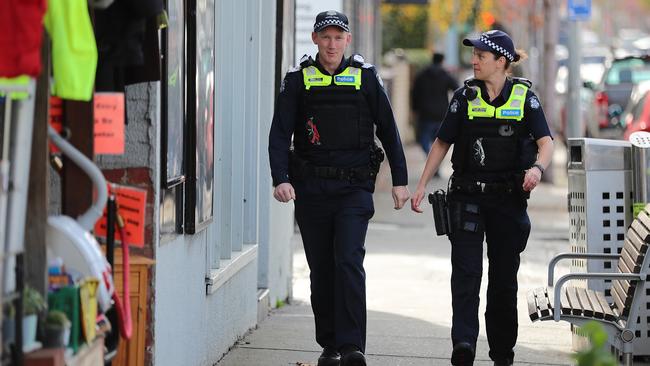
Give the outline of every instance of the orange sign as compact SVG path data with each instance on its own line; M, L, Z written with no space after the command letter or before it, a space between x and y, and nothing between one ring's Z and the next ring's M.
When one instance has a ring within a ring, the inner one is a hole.
M124 93L95 93L94 98L94 152L96 155L101 154L109 154L120 155L124 153L125 137L125 118L124 110L125 106Z
M49 101L50 104L49 109L49 123L56 131L60 133L63 129L63 102L61 98L54 96L50 96ZM55 153L60 151L54 144L50 143L49 145L51 153Z
M125 224L125 228L126 239L129 245L137 247L144 247L144 233L145 219L146 199L147 191L141 189L113 184L109 184L109 191L115 195L118 213L122 218ZM107 229L106 212L105 208L103 216L96 224L94 230L96 236L105 238ZM116 225L116 242L120 239L118 229Z

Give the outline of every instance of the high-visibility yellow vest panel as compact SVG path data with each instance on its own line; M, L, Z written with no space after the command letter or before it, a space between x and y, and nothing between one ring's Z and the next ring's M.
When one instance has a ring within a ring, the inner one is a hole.
M338 74L333 76L323 74L316 66L308 66L302 70L305 89L309 90L313 87L323 87L330 86L333 80L335 85L342 86L353 86L356 90L360 90L361 86L361 69L353 67L348 67Z
M44 20L45 26L52 40L52 54L54 78L53 88L53 94L65 99L88 101L91 99L94 86L98 54L92 26L88 12L88 3L84 0L48 0L48 8Z
M520 84L514 84L511 92L509 98L503 106L496 108L487 103L482 97L480 88L475 86L471 87L477 92L477 97L473 100L468 102L467 114L469 119L482 118L513 119L511 120L521 121L524 116L524 108L526 95L528 90L527 86Z

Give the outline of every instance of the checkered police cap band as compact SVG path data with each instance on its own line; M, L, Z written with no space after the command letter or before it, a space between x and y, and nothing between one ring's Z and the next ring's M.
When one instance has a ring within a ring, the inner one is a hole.
M330 10L319 13L316 17L314 27L314 32L319 32L329 26L334 26L338 27L347 32L349 32L349 22L347 16L344 14L334 10Z
M487 45L495 51L500 54L504 56L511 62L515 61L515 56L507 50L504 48L491 41L488 37L482 34L479 39L479 40Z
M479 49L492 52L497 55L505 57L509 62L515 62L519 61L520 57L515 50L513 42L508 34L500 30L490 30L483 33L476 39L465 38L462 43L466 46L472 46Z
M327 19L315 24L314 27L315 30L321 30L328 26L334 25L339 27L346 31L349 31L349 28L347 24L340 20L336 19Z

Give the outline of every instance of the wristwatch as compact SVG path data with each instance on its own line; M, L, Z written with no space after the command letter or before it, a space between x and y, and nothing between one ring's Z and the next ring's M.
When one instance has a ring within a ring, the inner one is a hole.
M541 173L544 174L545 170L543 166L541 164L537 163L536 163L532 165L531 168L535 167L538 168Z

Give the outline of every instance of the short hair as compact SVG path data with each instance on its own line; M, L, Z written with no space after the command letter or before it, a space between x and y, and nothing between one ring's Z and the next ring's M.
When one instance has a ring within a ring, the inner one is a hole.
M440 64L443 62L444 58L444 54L436 52L433 53L432 62L435 64Z

